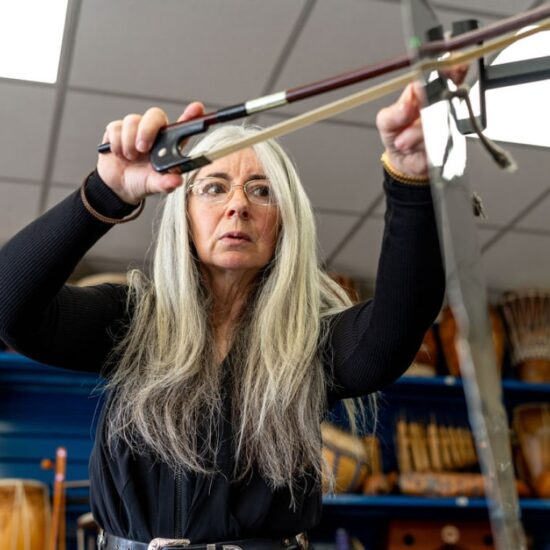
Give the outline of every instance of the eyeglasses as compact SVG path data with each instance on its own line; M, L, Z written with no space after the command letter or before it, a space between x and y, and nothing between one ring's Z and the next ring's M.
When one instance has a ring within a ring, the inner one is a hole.
M189 187L188 191L205 203L214 204L225 203L229 198L234 187L242 187L247 199L252 203L264 206L276 205L276 199L269 181L265 179L256 179L245 182L243 186L232 184L227 180L217 177L206 177L194 181Z

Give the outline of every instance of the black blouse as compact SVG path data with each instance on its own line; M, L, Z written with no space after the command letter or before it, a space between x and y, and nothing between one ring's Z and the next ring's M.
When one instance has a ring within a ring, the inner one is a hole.
M231 482L233 461L230 404L226 397L221 422L222 442L217 459L220 473L212 477L176 474L164 464L146 453L132 454L123 444L108 450L105 440L104 417L100 418L89 466L92 511L99 524L111 534L145 542L155 537L188 538L194 543L241 539L250 537L287 536L312 528L319 522L321 513L321 493L319 484L311 476L297 481L301 488L292 508L288 489L273 490L257 472L243 482ZM76 265L92 245L112 227L96 219L84 208L78 192L74 192L58 205L26 227L0 249L0 338L24 355L44 363L76 370L99 372L128 321L125 286L107 284L83 288L65 284ZM324 357L330 357L330 364L323 365L333 374L335 386L328 391L329 404L345 397L361 396L379 390L399 377L410 364L426 331L439 311L444 293L444 277L429 187L401 185L385 174L384 186L387 198L386 221L374 299L354 306L331 319L331 334ZM91 205L104 215L117 218L127 215L133 207L124 203L94 173L89 177L86 192ZM222 366L229 374L232 359L230 354Z

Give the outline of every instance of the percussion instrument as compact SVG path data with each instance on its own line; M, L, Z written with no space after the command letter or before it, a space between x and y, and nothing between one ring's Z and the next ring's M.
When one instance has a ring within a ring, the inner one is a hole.
M0 479L0 549L5 550L45 550L51 517L51 511L47 486L40 482L32 480L14 479Z
M550 403L526 403L516 407L513 412L513 428L519 444L517 463L519 473L532 487L538 496L545 498L550 498Z
M489 523L476 521L470 522L417 521L405 520L394 520L389 523L386 550L470 550L487 550L495 548Z
M408 370L404 374L404 376L435 376L438 356L437 346L434 334L433 328L430 326L424 337L420 348Z
M442 347L447 367L452 376L460 377L459 359L455 342L457 331L456 322L450 308L448 306L443 309L439 324L439 333ZM492 333L492 338L496 356L497 366L501 373L503 363L505 348L505 334L504 325L500 316L495 307L489 305L489 315L491 323Z
M347 275L340 273L329 273L329 276L343 288L354 303L359 302L360 296L359 289L357 283L354 279Z
M321 426L323 444L322 448L323 466L323 491L327 492L331 490L335 493L354 492L362 487L368 472L368 457L365 445L361 439L324 421ZM331 474L333 478L333 485L331 488Z
M518 373L520 379L527 382L550 382L550 290L530 289L511 292L504 295L501 304L502 309L507 326L511 345L512 362Z

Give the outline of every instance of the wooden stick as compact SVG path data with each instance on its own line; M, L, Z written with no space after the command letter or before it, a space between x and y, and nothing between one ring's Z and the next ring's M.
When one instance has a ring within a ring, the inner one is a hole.
M422 61L417 66L417 70L411 71L380 84L335 101L292 118L265 129L252 136L244 138L226 146L204 153L197 153L188 157L180 164L181 173L189 172L206 165L218 159L266 140L280 137L312 124L342 113L387 95L400 89L410 82L415 80L420 72L440 71L465 64L495 50L500 50L524 38L550 28L550 19L543 21L538 27L516 34L502 37L453 55L446 59L435 61Z

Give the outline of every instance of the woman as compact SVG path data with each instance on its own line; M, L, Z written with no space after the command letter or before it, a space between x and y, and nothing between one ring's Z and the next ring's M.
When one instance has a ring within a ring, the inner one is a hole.
M112 154L99 157L97 170L88 177L82 188L15 236L0 252L0 337L22 353L46 363L102 373L108 378L108 398L101 417L90 462L91 498L94 517L105 531L100 548L144 550L152 540L167 548L232 542L245 549L302 545L296 535L318 524L321 511L320 421L336 400L369 394L392 382L407 368L440 307L444 283L419 120L418 90L410 85L397 103L380 112L377 122L386 151L383 159L388 208L375 297L371 302L351 306L345 294L318 268L313 213L292 164L278 145L270 141L219 160L184 179L174 174L160 175L152 169L146 156L159 129L169 121L159 108L109 124L104 139L111 142ZM158 232L152 280L134 272L129 284L80 288L64 285L72 270L92 244L153 193L169 193ZM229 127L216 130L197 146L205 151L256 130ZM188 120L204 113L201 103L192 103L179 119Z

